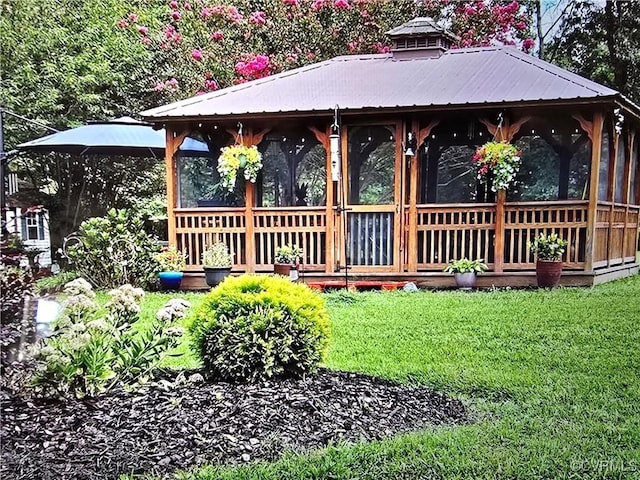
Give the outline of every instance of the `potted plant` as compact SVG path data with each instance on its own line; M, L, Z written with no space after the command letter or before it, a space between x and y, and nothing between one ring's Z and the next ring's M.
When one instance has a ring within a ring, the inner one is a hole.
M230 273L233 262L233 254L230 253L226 244L222 242L216 242L206 247L202 254L202 262L207 284L212 287L216 286Z
M548 287L552 288L558 284L561 276L563 262L562 257L565 251L567 245L567 241L562 239L557 233L545 234L547 233L541 233L532 241L527 242L527 246L536 257L536 277L538 287Z
M158 275L161 287L165 290L179 290L183 276L183 271L186 267L185 254L172 245L164 249L160 252L155 257L160 269Z
M287 276L293 281L298 280L298 263L302 256L303 252L301 248L295 245L288 244L277 248L276 247L275 256L274 273L277 274Z
M466 290L470 290L475 286L477 274L487 270L487 266L482 259L471 260L466 258L464 258L457 260L452 260L449 265L444 268L444 271L448 273L454 273L456 284L460 289Z
M255 183L259 172L262 167L262 155L255 146L234 145L221 148L221 156L218 159L218 164L217 169L220 175L222 186L230 192L234 190L238 170L243 170L245 179Z
M478 148L472 159L476 165L478 172L478 178L482 183L487 184L490 176L492 179L491 190L495 192L508 189L510 185L515 184L515 178L521 163L521 152L514 146L506 142L501 142L491 141Z

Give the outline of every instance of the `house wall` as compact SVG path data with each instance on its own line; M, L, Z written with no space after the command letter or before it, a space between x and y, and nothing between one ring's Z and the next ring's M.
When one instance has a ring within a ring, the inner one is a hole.
M51 247L49 225L49 216L47 211L43 209L36 213L37 238L28 239L25 228L23 210L19 208L8 209L6 213L7 224L6 227L9 233L18 235L22 240L26 248L41 251L37 258L39 265L43 267L48 267L52 264L51 253Z

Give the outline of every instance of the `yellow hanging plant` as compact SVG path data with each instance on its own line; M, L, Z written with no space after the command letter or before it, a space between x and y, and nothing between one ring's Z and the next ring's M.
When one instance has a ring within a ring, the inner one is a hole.
M217 169L221 177L221 182L224 188L233 191L236 183L237 174L238 170L243 169L245 179L255 183L257 178L258 173L262 167L262 155L255 146L234 145L222 148L218 163Z

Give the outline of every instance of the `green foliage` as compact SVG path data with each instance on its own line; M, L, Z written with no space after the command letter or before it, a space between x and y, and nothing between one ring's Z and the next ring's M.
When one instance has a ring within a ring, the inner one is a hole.
M559 237L557 233L547 234L543 232L536 237L533 242L527 242L527 245L531 252L536 255L539 260L545 260L556 261L561 259L568 242Z
M145 233L143 219L130 211L112 209L103 217L89 219L82 223L77 234L72 235L66 239L66 253L73 268L97 287L110 288L127 283L138 286L147 286L154 280L155 274L159 269L156 257L161 248L154 239Z
M183 317L187 305L184 301L173 300L160 310L154 322L144 331L138 332L135 327L140 311L139 303L145 292L128 284L109 292L111 299L105 306L108 312L101 311L95 301L95 294L86 280L79 278L67 284L64 292L68 294L61 318L56 321L53 335L42 342L35 355L39 361L38 368L31 380L36 391L45 395L58 396L74 395L78 397L92 396L105 391L118 384L131 388L146 381L169 350L177 345L181 329L172 325L173 319Z
M449 265L444 268L444 272L451 273L469 273L473 272L477 273L481 273L487 270L487 264L483 263L483 259L470 260L466 258L464 258L457 260L452 260Z
M640 3L631 1L609 1L605 2L569 2L560 27L545 52L545 59L555 64L598 82L616 89L636 102L640 101L640 37L637 33L640 26Z
M185 269L186 263L185 254L180 251L174 246L170 246L156 255L156 259L159 265L160 271L181 271Z
M236 381L251 381L285 375L299 376L314 371L322 359L328 344L328 318L322 298L303 284L297 284L278 276L243 275L239 277L229 277L215 289L208 293L194 313L190 327L193 340L193 347L200 357L206 370L217 378Z
M233 263L233 254L230 253L226 244L222 242L215 242L206 247L202 254L202 261L203 267L213 267L217 268L224 267L230 267Z
M288 244L283 246L277 247L275 251L275 262L282 264L295 264L302 258L303 252L302 248L301 248L296 245Z
M65 271L58 274L41 278L36 281L34 285L34 292L39 295L61 292L66 284L79 277L78 273L74 271Z

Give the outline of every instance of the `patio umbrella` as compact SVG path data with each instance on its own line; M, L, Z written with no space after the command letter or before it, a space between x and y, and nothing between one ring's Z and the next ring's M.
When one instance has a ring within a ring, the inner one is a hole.
M110 155L145 156L164 157L166 136L164 129L155 130L151 124L141 122L130 117L122 117L114 120L103 122L91 122L85 125L56 133L18 145L16 150L42 153L51 152L66 153L78 155ZM179 150L180 154L184 156L206 156L209 152L207 143L188 137L183 142Z

